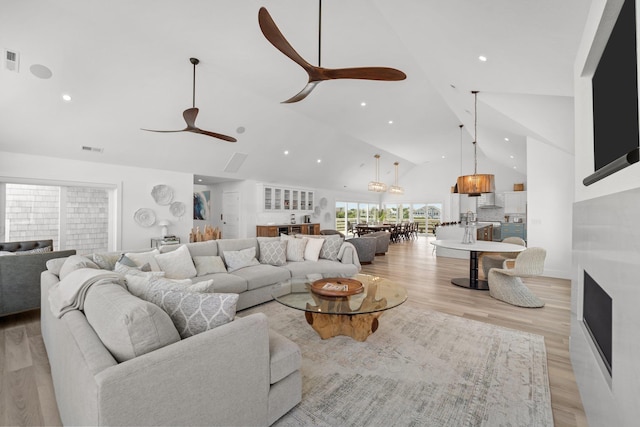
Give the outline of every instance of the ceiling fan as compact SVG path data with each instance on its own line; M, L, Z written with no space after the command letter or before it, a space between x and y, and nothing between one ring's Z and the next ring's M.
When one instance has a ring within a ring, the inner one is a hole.
M195 107L195 84L196 66L199 62L199 59L195 58L190 58L190 61L193 66L193 95L192 108L189 108L183 111L183 117L187 125L186 129L178 130L162 130L142 129L142 130L154 132L165 133L186 132L190 132L209 136L230 142L237 142L237 139L230 136L204 130L195 126L195 121L199 111L199 109Z
M321 39L321 25L319 25L318 56L318 66L314 66L301 57L289 43L282 34L273 20L266 8L261 7L259 11L258 18L260 27L266 39L276 48L303 68L309 74L309 80L306 86L297 94L282 103L292 103L300 101L308 96L311 92L321 81L335 79L356 79L390 81L397 81L406 79L406 74L399 70L385 67L367 67L345 68L334 69L321 67L320 55ZM321 15L322 1L319 0L319 21L321 24Z

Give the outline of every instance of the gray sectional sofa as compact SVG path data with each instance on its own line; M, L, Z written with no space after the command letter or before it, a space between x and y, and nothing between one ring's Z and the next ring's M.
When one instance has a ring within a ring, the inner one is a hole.
M41 277L42 299L41 322L42 334L49 359L59 413L64 425L271 425L301 400L301 353L295 343L269 329L267 316L260 313L245 316L181 340L163 318L169 315L156 306L133 295L118 283L99 283L87 288L84 310L72 310L58 318L49 307L49 294L61 281L62 272L51 264L51 269L43 272ZM238 310L272 299L272 293L286 290L289 278L309 275L348 276L357 273L360 266L353 245L342 243L339 259L291 262L281 266L258 264L232 271L193 277L192 282L213 279L211 292L239 293ZM186 244L192 257L224 256L225 251L237 251L254 247L259 255L260 240L253 238L223 240ZM115 345L134 352L124 361L113 349ZM177 245L163 247L162 252L167 253L179 249ZM167 344L157 344L158 337L172 337ZM117 254L101 254L103 261ZM65 285L73 273L64 276Z

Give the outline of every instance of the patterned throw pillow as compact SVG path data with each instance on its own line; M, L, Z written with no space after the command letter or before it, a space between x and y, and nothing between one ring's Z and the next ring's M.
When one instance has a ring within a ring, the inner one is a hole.
M287 248L286 259L288 261L300 262L304 261L305 248L309 239L305 238L298 239L292 238L286 240L287 244Z
M230 272L246 267L254 265L260 265L259 261L255 257L255 247L252 247L238 251L224 251L224 258L227 265L227 271Z
M281 266L286 264L286 259L287 241L259 241L260 253L260 263L264 264L268 264L276 266Z
M196 268L197 276L203 276L208 274L221 273L226 273L227 271L223 261L220 256L196 256L192 258Z
M176 250L167 253L156 255L155 258L161 270L165 272L165 277L172 279L187 279L196 276L197 272L188 249L186 245L183 245Z
M344 241L344 238L338 235L329 235L325 236L325 240L320 252L319 257L320 258L336 261L340 247Z
M168 290L163 290L152 295L152 302L159 306L169 315L180 335L183 339L222 325L234 320L239 294L213 293L193 293Z
M39 253L44 253L53 251L51 246L44 246L46 247L36 248L31 250L19 251L14 253L17 255L23 255Z

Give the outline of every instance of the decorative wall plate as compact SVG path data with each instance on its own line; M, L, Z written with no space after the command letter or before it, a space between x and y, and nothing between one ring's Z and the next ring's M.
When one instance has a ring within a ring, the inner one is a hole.
M314 215L319 216L321 214L321 210L320 206L316 206L314 209Z
M185 204L181 202L172 202L170 206L170 211L174 217L178 217L178 218L182 217L185 213L186 209Z
M172 202L174 195L172 188L166 185L157 185L152 188L151 194L155 201L159 205L168 205Z
M156 218L155 212L151 209L147 208L141 208L136 211L134 215L134 219L139 226L145 227L149 227L155 224Z
M328 203L327 199L323 197L323 198L320 199L320 207L324 210L326 208Z
M324 221L326 222L330 222L331 220L331 214L330 212L326 212L324 216Z

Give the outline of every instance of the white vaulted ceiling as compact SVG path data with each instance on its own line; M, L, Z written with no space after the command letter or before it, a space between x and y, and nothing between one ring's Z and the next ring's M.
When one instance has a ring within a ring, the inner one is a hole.
M465 141L471 147L473 128L473 90L478 90L478 150L493 161L526 173L526 137L530 136L570 153L573 149L573 63L590 2L583 0L323 0L322 65L326 67L381 66L398 68L409 76L402 82L383 82L348 80L323 82L305 100L294 104L280 104L304 87L307 77L303 70L269 44L260 31L257 18L259 7L265 6L289 42L309 63L318 63L318 0L184 0L89 1L1 0L0 47L20 52L20 73L9 72L0 64L0 150L181 171L207 176L289 183L329 189L363 188L372 177L375 153L382 153L381 170L390 171L397 160L402 174L427 163L448 162L458 170L460 163L459 123L465 124ZM199 57L196 88L197 126L238 138L236 145L190 133L160 134L145 132L139 128L183 129L182 111L191 106L192 68L189 57ZM249 154L237 172L224 172L225 165L236 152ZM39 79L28 70L34 64L43 64L53 72L51 79ZM102 147L103 153L85 152L80 146ZM71 103L60 100L63 92L72 95ZM485 63L478 60L479 54L489 58Z

